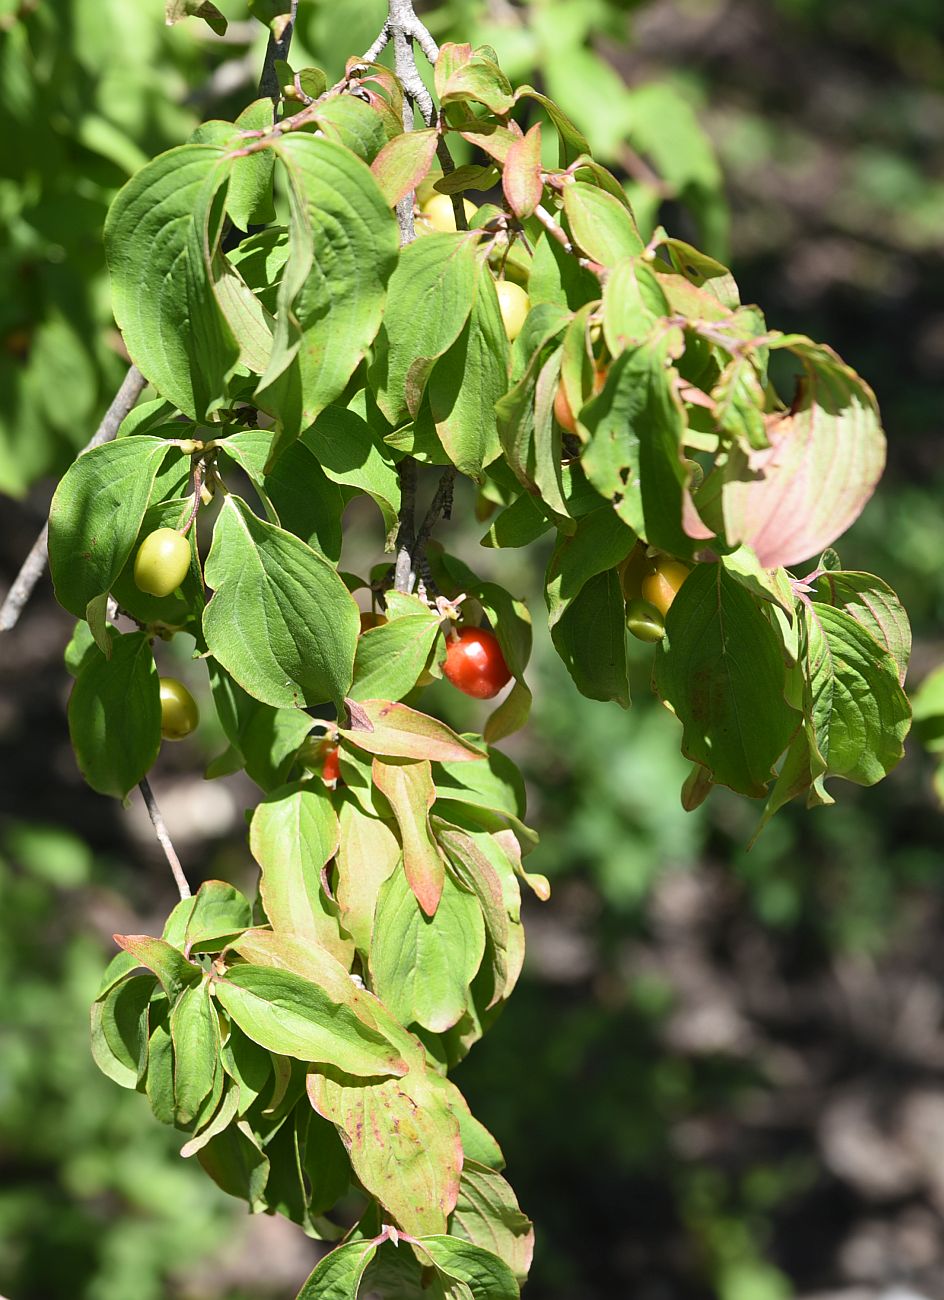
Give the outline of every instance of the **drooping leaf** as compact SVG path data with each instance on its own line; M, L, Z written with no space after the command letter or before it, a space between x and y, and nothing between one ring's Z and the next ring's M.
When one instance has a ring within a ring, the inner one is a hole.
M416 601L416 612L367 630L358 640L354 669L354 679L350 694L353 700L384 698L394 700L400 699L413 689L428 659L440 627L439 617Z
M821 574L816 584L816 597L818 602L825 601L842 609L863 626L881 646L886 647L898 666L900 684L904 685L910 658L912 637L908 616L894 592L885 582L871 574L846 571L832 571Z
M200 982L202 975L200 967L188 961L178 949L164 940L142 935L116 935L114 940L141 965L153 972L160 981L171 1007L185 989Z
M322 1259L308 1278L297 1296L297 1300L357 1300L361 1283L368 1266L376 1254L377 1246L374 1242L356 1240L337 1247Z
M370 816L353 801L346 800L340 810L340 840L337 858L337 881L335 893L343 924L363 956L369 951L377 898L381 885L398 867L401 854L401 847L391 826L377 817Z
M370 1028L346 1006L335 1002L317 985L287 971L250 965L238 965L229 969L224 977L215 983L216 995L220 1003L247 1036L272 1052L307 1062L332 1065L348 1074L363 1077L401 1074L405 1068L397 1052L379 1032Z
M464 1163L456 1207L450 1220L450 1235L463 1238L489 1251L504 1261L520 1281L525 1281L530 1268L535 1236L530 1220L520 1209L511 1187L494 1169L479 1164L467 1157Z
M327 477L341 486L355 488L371 497L382 513L390 546L397 529L397 514L400 502L400 488L396 468L387 448L374 437L368 423L354 411L330 405L302 436L302 440L312 452Z
M394 268L398 244L396 222L368 166L343 146L331 140L295 133L284 136L274 148L288 178L291 217L291 248L279 289L277 323L271 359L256 391L257 402L278 416L280 430L272 458L307 428L324 409L340 395L380 327L388 280Z
M437 134L435 128L405 132L396 136L385 145L371 163L371 169L388 204L393 207L416 187L428 172L436 152Z
M503 191L511 209L520 220L530 217L541 201L543 193L543 183L541 173L541 126L538 122L523 137L512 144L506 156L502 177Z
M443 723L400 703L374 699L352 702L351 712L352 726L339 733L356 748L381 757L439 761L470 761L483 758L483 752L474 743L459 736Z
M666 617L666 638L656 652L655 689L683 724L682 753L709 769L715 781L754 797L762 797L772 776L774 764L800 723L800 717L784 700L785 672L778 636L749 593L718 564L698 565L681 587Z
M389 285L389 300L369 377L380 411L395 426L417 414L433 364L456 342L470 314L475 296L477 235L434 233L405 246Z
M885 443L873 394L858 376L827 349L803 349L803 341L787 335L779 344L794 347L806 364L806 374L797 403L786 417L768 417L766 430L769 448L745 452L733 449L723 472L721 495L725 535L729 543L745 542L752 546L764 568L789 567L820 553L850 527L870 499L885 463Z
M110 636L111 654L107 659L98 647L89 649L73 686L68 705L69 734L79 767L87 783L98 792L124 799L152 766L160 748L161 711L158 673L146 634L137 632Z
M189 955L192 950L205 951L219 950L225 942L252 924L252 908L248 899L234 886L225 881L210 880L202 882L195 896L181 901L171 914L165 926L163 938Z
M418 1066L403 1078L359 1085L346 1077L311 1072L308 1077L309 1097L317 1113L337 1126L346 1145L356 1177L402 1230L414 1234L445 1229L445 1224L456 1203L462 1159L458 1122L448 1103L454 1088L444 1079Z
M296 537L257 518L238 497L227 495L214 529L213 543L205 565L206 583L215 590L204 614L203 625L208 647L217 660L251 696L275 707L298 707L342 699L351 682L359 619L357 607L334 568L319 554Z
M265 913L275 931L289 933L325 948L341 961L349 962L353 945L340 934L336 908L326 895L322 875L323 869L337 851L339 840L338 819L326 787L317 780L298 786L284 787L259 804L254 812L250 828L250 845L253 856L262 869L260 893Z
M580 692L590 699L613 700L628 709L630 701L625 642L625 603L618 574L612 569L595 575L583 584L574 599L562 607L552 629L552 641Z
M386 1006L404 1024L416 1023L438 1034L454 1025L464 1013L470 983L477 972L484 952L485 934L480 907L474 895L458 887L447 872L444 877L442 894L434 917L425 916L404 874L395 871L380 888L370 959L373 986Z
M171 1011L170 1028L174 1049L175 1122L180 1126L188 1125L197 1115L200 1107L212 1090L219 1069L220 1039L219 1021L209 996L209 983L192 984L184 989Z
M136 1089L146 1067L148 1038L148 1006L156 985L154 975L132 975L123 978L94 1002L91 1009L91 1047L94 1060L103 1073L124 1088Z
M564 187L564 209L575 240L587 256L605 267L613 267L623 259L643 252L644 244L630 210L617 198L603 189L583 182L574 182Z
M109 590L132 552L158 470L171 448L168 441L143 435L106 444L80 455L59 483L50 508L49 529L49 553L50 569L59 602L77 617L85 617L89 602Z
M429 761L402 763L386 763L375 757L372 767L373 783L388 800L398 823L403 857L403 870L417 901L425 914L431 917L435 915L443 890L445 870L442 856L433 837L429 821L429 812L437 795Z
M837 775L861 785L871 785L882 779L903 758L903 743L911 724L911 708L899 681L899 667L893 656L850 612L818 601L805 607L808 636L809 676L812 692L812 717L817 747L826 765L826 775Z
M239 346L224 319L213 290L213 256L220 233L222 212L216 196L227 179L229 164L221 147L192 143L164 152L135 174L120 191L109 210L104 236L111 281L114 313L130 355L159 393L193 418L201 419L224 403L227 384L239 360Z
M518 1300L520 1289L512 1271L502 1259L479 1246L452 1236L439 1235L424 1237L417 1247L432 1263L441 1276L464 1285L474 1300Z

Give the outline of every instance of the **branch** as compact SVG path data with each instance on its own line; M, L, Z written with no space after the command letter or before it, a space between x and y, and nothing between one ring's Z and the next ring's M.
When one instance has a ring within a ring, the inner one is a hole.
M148 780L145 776L138 784L158 840L162 847L172 872L181 900L191 897L191 891Z
M271 99L277 112L281 96L281 90L275 68L276 61L287 61L297 13L298 0L291 0L290 14L278 39L270 29L268 42L258 89L259 97L267 97Z
M414 568L423 556L423 550L432 533L433 529L440 518L450 518L451 514L454 484L457 471L454 466L448 466L443 472L430 506L413 542L412 553Z
M401 492L401 501L399 513L399 526L396 544L395 579L394 586L396 591L408 594L411 592L415 577L413 569L413 555L415 544L415 504L417 480L417 466L412 457L404 457L399 464L399 473Z
M0 632L11 630L16 624L37 583L44 572L47 560L48 522L43 527L0 607ZM136 366L132 364L94 435L79 454L81 454L114 439L120 424L136 403L147 382Z

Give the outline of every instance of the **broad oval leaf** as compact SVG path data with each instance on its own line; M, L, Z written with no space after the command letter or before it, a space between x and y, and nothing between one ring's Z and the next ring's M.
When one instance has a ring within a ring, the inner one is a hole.
M210 1000L208 982L185 988L171 1011L170 1029L174 1050L174 1076L175 1120L178 1126L187 1126L197 1117L202 1103L211 1094L220 1066L219 1058L221 1045L219 1020Z
M460 1237L498 1256L512 1271L521 1283L527 1278L533 1253L534 1234L531 1222L521 1210L511 1187L496 1170L467 1158L464 1162L457 1203L450 1221L450 1236Z
M718 564L698 565L680 589L666 617L666 638L657 652L654 683L661 699L675 712L683 726L683 754L709 769L715 781L752 797L763 797L775 764L800 722L800 716L784 701L785 671L778 635L748 592Z
M322 556L298 538L257 518L241 499L228 494L215 526L212 545L205 567L206 582L215 591L204 613L203 625L209 651L249 695L273 707L298 707L342 700L351 683L356 642L360 626L358 608L335 570Z
M50 570L59 603L78 617L85 617L89 602L110 590L132 551L159 468L171 447L167 441L143 435L98 446L78 457L58 485L49 512L49 556Z
M452 1236L425 1236L416 1247L429 1258L441 1276L466 1285L474 1300L518 1300L520 1289L512 1271L502 1259L481 1247Z
M271 360L256 392L258 402L279 417L281 431L275 452L293 440L342 392L380 327L388 280L395 267L399 240L396 222L368 165L343 146L330 140L297 133L284 136L274 148L288 178L291 214L290 251L279 289L277 321Z
M334 1249L323 1258L309 1276L295 1300L357 1300L360 1286L368 1266L376 1255L377 1245L372 1241L352 1241Z
M351 744L365 752L383 757L438 761L471 761L485 758L484 752L472 742L458 735L442 722L410 708L402 703L374 699L348 703L352 726L339 733Z
M327 1065L357 1077L378 1077L403 1074L406 1067L397 1051L382 1034L366 1025L348 1006L333 1001L321 987L286 970L241 964L231 968L213 985L220 1004L250 1039L272 1052L306 1062Z
M220 312L211 281L211 257L219 234L222 212L216 198L231 165L220 147L190 143L157 156L128 181L111 204L103 235L111 279L114 314L132 359L159 392L192 418L203 418L223 402L227 382L239 360L239 346Z
M107 659L98 647L89 647L73 686L68 705L69 732L78 764L88 784L100 793L124 798L151 768L161 746L161 712L158 671L145 633L110 634L111 654Z
M617 198L602 188L582 182L573 182L564 188L564 210L575 241L588 257L606 267L616 266L622 259L644 252L644 244L630 210Z

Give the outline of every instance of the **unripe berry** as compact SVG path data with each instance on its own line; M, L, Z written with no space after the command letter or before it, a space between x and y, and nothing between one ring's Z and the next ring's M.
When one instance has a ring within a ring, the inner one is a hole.
M661 557L656 560L655 572L645 577L641 584L641 596L655 607L664 618L674 601L676 594L691 572L687 566L671 558Z
M199 721L199 710L193 697L186 687L177 679L162 676L159 680L160 686L161 720L161 733L164 739L175 741L184 739L194 731Z
M626 609L626 627L636 638L648 643L655 643L663 639L665 632L664 621L658 609L652 603L640 598L634 598L628 602Z
M191 549L186 537L172 528L163 527L151 532L142 542L135 557L133 573L135 583L140 590L157 597L168 596L179 587L189 571L191 560Z
M452 233L458 231L451 196L446 194L436 192L422 205L420 210L423 217L433 230L444 233ZM468 200L462 200L467 223L471 221L478 208Z
M521 330L530 309L530 298L521 286L507 279L496 281L496 288L505 332L510 342L514 342Z

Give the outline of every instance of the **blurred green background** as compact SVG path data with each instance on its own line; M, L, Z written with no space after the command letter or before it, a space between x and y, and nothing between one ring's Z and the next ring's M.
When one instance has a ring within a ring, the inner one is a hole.
M541 634L531 675L538 706L528 731L506 745L524 769L553 899L527 908L529 963L511 1006L455 1077L502 1145L523 1207L535 1218L539 1243L527 1295L536 1300L871 1300L944 1296L944 963L941 853L944 831L928 757L912 742L906 762L876 791L841 790L835 809L781 814L748 854L758 810L718 790L696 815L681 812L677 724L647 696L648 652L639 646L630 714L577 697ZM916 628L912 689L944 656L944 461L944 13L936 0L451 0L419 7L437 37L493 43L512 79L540 84L579 122L600 157L624 178L646 227L658 220L732 263L746 301L759 301L772 325L829 342L876 387L889 435L889 468L879 494L840 549L845 566L879 572L901 592ZM173 903L171 883L137 798L127 812L83 787L67 742L62 649L71 629L44 584L0 654L0 1292L11 1300L264 1300L292 1295L314 1260L313 1247L291 1224L248 1217L178 1155L179 1141L94 1069L87 1044L87 1009L116 931L151 930ZM219 4L232 23L223 40L195 21L165 28L161 0L0 0L0 567L6 585L44 518L53 481L85 442L124 371L103 275L101 229L111 195L146 157L183 140L199 119L233 115L253 96L265 39L238 0ZM220 876L252 884L242 816L250 786L200 779L219 739L207 723L191 744L166 748L152 780L192 879ZM385 6L377 0L303 0L292 63L337 71L374 36ZM468 499L444 541L538 606L542 552L480 552ZM429 702L463 724L446 688ZM198 665L179 668L205 696Z

